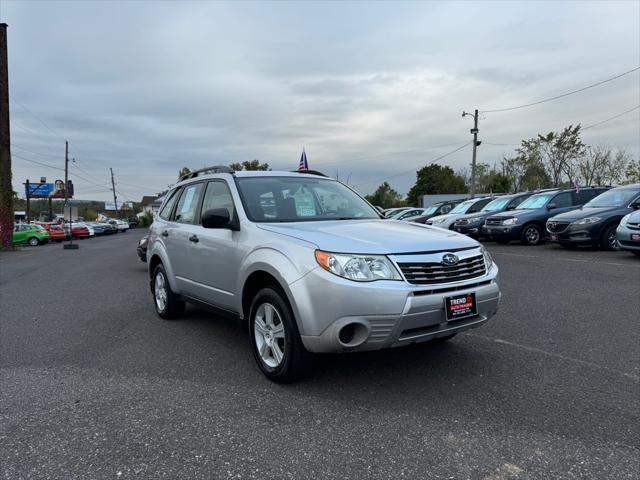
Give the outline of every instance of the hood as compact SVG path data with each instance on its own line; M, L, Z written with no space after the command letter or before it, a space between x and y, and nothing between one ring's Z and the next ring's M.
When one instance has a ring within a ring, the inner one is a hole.
M470 214L465 214L458 217L458 219L471 219L487 217L500 212L478 212Z
M570 221L570 222L584 218L596 216L600 216L618 212L622 215L624 215L632 210L624 206L622 207L582 207L578 209L553 216L552 219L560 221Z
M487 217L499 217L504 218L519 217L523 217L528 216L533 214L534 215L538 213L546 207L541 208L543 209L524 209L508 210L491 214Z
M261 229L296 238L313 244L323 250L340 253L381 254L413 253L417 252L438 251L472 248L479 246L478 242L467 237L450 231L411 222L377 219L368 220L321 221L311 222L271 223L256 224Z

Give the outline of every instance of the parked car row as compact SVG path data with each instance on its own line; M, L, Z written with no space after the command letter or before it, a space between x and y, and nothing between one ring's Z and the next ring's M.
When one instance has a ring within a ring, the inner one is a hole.
M640 183L613 188L596 186L567 189L558 188L542 190L537 192L525 192L499 196L494 198L488 197L460 200L447 213L433 215L453 202L442 202L424 209L397 209L385 215L389 218L417 222L455 231L477 239L490 240L505 244L515 240L527 245L537 245L546 241L554 242L568 249L584 246L598 247L605 250L626 249L637 253L640 249L639 214L635 211L640 209Z
M63 240L76 239L85 239L97 236L113 234L129 230L129 223L121 220L112 219L105 222L77 222L69 223L43 222L36 221L29 223L19 223L14 225L13 238L14 245L26 245L35 246L50 242L62 242Z

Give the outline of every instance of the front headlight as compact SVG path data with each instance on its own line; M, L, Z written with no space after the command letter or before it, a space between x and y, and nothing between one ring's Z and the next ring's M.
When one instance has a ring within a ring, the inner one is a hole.
M484 219L480 218L471 218L469 219L468 220L468 225L474 225L479 223Z
M631 215L631 213L625 215L621 220L619 225L622 226L626 226Z
M432 223L435 224L437 224L445 222L446 219L444 218L439 218L435 219L432 219Z
M502 224L505 225L514 225L518 223L518 219L514 217L513 218L509 218L503 221Z
M324 269L336 275L347 279L356 281L395 280L401 280L400 274L390 260L385 255L368 255L340 254L315 250L315 257L318 264Z
M597 223L601 221L603 219L600 217L588 217L582 219L575 222L572 222L576 225L585 225Z
M493 261L491 256L487 249L486 248L482 246L481 249L484 259L486 267L487 272L490 271L493 265Z

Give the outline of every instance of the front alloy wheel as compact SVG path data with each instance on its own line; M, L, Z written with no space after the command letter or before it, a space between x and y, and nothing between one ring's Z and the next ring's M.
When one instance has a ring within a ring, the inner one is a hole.
M535 225L529 225L525 227L522 235L523 243L530 245L538 245L542 239L542 235L539 227Z
M616 234L616 225L610 225L606 230L603 235L601 244L604 250L614 251L619 249L619 245Z
M257 308L254 324L254 334L257 350L260 357L265 364L271 368L275 368L279 366L284 358L285 348L285 328L279 313L275 307L268 303L263 303Z
M299 378L305 374L310 366L311 356L304 347L294 316L286 296L282 289L277 286L269 286L259 291L254 297L250 308L249 321L249 330L253 353L260 370L269 379L278 382L290 382Z

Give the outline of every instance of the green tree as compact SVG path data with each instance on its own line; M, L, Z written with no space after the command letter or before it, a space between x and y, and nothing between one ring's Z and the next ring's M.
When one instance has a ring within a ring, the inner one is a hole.
M627 164L625 175L626 176L625 181L627 183L640 183L640 159L636 159L634 160L630 160Z
M449 167L436 164L432 164L424 167L416 172L417 178L416 184L410 190L407 196L407 203L415 206L419 205L421 195L432 194L448 194L467 193L467 188L464 177L456 173Z
M269 163L261 163L258 159L254 159L249 161L244 161L241 163L233 163L228 166L235 171L240 171L244 170L251 171L265 171L270 170Z
M403 206L405 202L403 200L401 195L396 191L386 182L382 183L372 195L368 195L365 197L369 202L375 206L379 206L386 209L394 207Z

